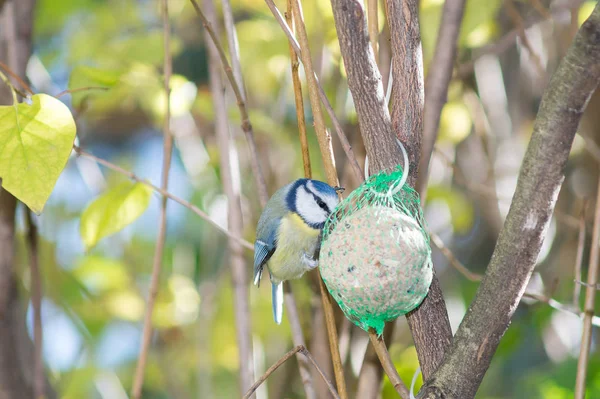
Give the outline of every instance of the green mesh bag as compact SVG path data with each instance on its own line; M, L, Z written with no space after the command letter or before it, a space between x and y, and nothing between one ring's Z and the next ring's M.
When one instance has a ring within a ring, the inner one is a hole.
M321 275L330 293L348 318L355 324L366 331L372 328L380 335L383 330L385 322L394 320L417 307L426 296L433 277L430 245L418 194L405 183L402 170L399 165L395 170L374 174L339 204L326 222L323 233L319 265Z

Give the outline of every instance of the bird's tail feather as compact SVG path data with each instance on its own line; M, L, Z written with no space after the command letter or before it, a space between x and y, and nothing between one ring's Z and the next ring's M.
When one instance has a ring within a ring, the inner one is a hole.
M272 297L273 315L274 319L277 324L281 324L283 311L283 282L277 283L279 284L272 283Z

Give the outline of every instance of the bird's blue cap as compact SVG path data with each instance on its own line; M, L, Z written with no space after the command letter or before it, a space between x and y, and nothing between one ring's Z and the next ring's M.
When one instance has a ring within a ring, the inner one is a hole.
M295 193L299 186L305 186L310 181L318 192L328 195L337 196L337 193L335 189L326 183L321 181L306 178L302 178L295 181L290 188L287 195L286 200L288 208L293 211L297 211L295 201Z

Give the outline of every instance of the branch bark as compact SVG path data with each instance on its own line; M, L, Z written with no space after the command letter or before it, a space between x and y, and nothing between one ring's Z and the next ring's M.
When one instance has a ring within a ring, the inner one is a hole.
M390 30L393 52L392 56L393 82L392 100L393 104L392 115L393 130L398 134L408 151L411 171L408 182L414 187L417 179L421 145L423 102L423 75L421 47L418 17L418 0L388 0L386 3L387 19ZM424 379L428 378L440 364L452 338L452 333L439 281L434 273L428 295L417 309L407 315L407 320L413 336Z
M591 17L584 23L575 38L574 42L552 78L542 100L532 135L519 176L515 195L486 274L442 364L421 390L420 398L473 398L491 361L499 343L524 292L536 262L564 176L564 170L575 133L586 106L600 79L600 5L596 5Z
M355 0L346 1L340 0L332 0L333 13L341 51L348 77L348 85L353 98L359 121L360 128L368 155L371 171L376 172L396 166L401 158L401 152L392 131L392 125L388 109L385 105L385 100L381 74L378 70L373 51L370 45L364 9L361 1ZM412 148L409 144L405 144L407 149Z

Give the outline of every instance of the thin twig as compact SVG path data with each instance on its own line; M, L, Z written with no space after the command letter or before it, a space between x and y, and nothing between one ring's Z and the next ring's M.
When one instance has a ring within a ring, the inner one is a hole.
M16 80L23 88L26 91L32 95L35 94L25 81L23 80L13 71L7 65L0 61L0 68L4 70L7 74ZM23 98L27 97L27 95L19 91L19 93Z
M585 315L579 309L579 307L566 305L548 296L527 291L523 295L523 297L531 298L544 303L557 310L574 315L581 318ZM450 262L450 265L454 267L458 272L470 281L478 282L483 279L483 275L469 271L467 267L459 261L453 253L446 247L442 247L440 249ZM592 324L600 327L600 317L594 316L592 319ZM436 246L439 244L433 242ZM432 240L434 240L432 232ZM583 285L588 286L584 282Z
M235 69L239 66L238 73L240 80L236 80L233 69L229 64L224 50L212 25L196 1L197 0L190 0L217 51L225 73L235 95L238 107L241 117L241 127L246 136L251 155L250 157L251 165L255 179L260 200L263 205L268 201L268 195L266 185L260 183L265 181L259 163L252 125L251 125L246 105L245 94L243 91L243 84L241 80L241 68L233 56L236 52L235 38L230 39L234 44L233 48L230 47Z
M549 10L544 6L540 0L530 0L530 2L535 10L544 18L549 20L552 16Z
M235 30L233 14L229 0L222 0L225 28L227 36L230 55L232 62L234 76L241 93L242 99L245 103L247 97L245 91L239 55L237 35ZM255 141L252 130L246 130L245 133L249 148L252 167L254 171L255 183L258 189L260 205L264 208L268 200L268 192L264 176L261 170ZM305 340L296 306L296 302L290 285L287 281L284 286L286 291L285 298L286 309L292 332L292 339L295 345L305 345ZM311 399L315 398L314 389L312 385L312 378L308 369L308 365L305 359L298 355L297 358L301 377L307 398ZM302 116L302 122L304 122L303 116L303 108L301 102ZM306 133L304 129L304 138L306 141Z
M55 98L59 98L67 94L71 94L83 91L90 91L94 90L107 91L111 89L109 87L95 86L89 86L87 87L83 87L72 89L65 90L59 93L55 96Z
M528 52L537 70L540 77L545 78L546 72L545 68L538 54L536 53L528 39L525 30L525 23L512 0L505 0L504 3L506 7L508 14L516 28L518 32L519 37L523 46ZM544 19L547 16L543 15Z
M379 33L378 10L378 0L367 0L367 8L368 28L369 38L376 62L378 62L378 39Z
M300 346L304 347L306 345L298 312L295 299L290 282L285 280L284 285L284 302L286 306L287 316L292 334L292 340L295 346ZM312 378L306 357L297 354L296 358L297 358L300 376L303 384L306 399L315 399L316 395L314 387L313 388Z
M314 81L317 87L319 97L333 124L339 140L357 179L360 181L364 180L363 172L354 154L346 136L344 133L340 123L337 118L324 90L312 68L310 75L308 72L302 50L290 28L285 21L279 10L272 0L264 0L284 32L297 55L304 65L307 77L307 81L309 85L309 94L311 85L309 81Z
M293 86L296 109L296 113L300 140L304 171L304 176L307 178L311 178L312 174L306 127L304 106L301 83L299 75L299 59L293 46L290 41L289 45L291 66L291 71ZM287 0L286 20L288 25L293 29L295 34L292 6L291 0Z
M552 308L562 312L566 313L582 318L584 317L584 313L573 307L569 305L566 305L552 298L545 295L529 292L525 292L522 296L528 298L537 300L544 303L548 305ZM592 325L600 328L600 317L594 315L591 320Z
M333 156L333 150L331 146L331 138L329 132L327 131L319 99L317 80L313 68L307 33L305 28L302 10L300 0L292 0L292 7L296 29L302 51L299 55L303 62L308 85L309 98L312 110L314 121L314 125L328 182L330 186L334 187L339 185L338 177L335 168L335 164Z
M474 282L478 282L482 280L483 276L479 274L472 272L461 263L456 257L450 249L445 246L442 240L435 232L429 231L430 236L431 240L434 244L442 253L448 260L451 265L461 274L469 280Z
M434 151L440 158L446 164L454 170L454 178L457 184L463 187L467 190L473 193L498 201L512 201L512 195L498 195L494 188L481 183L473 182L466 178L460 167L454 162L442 151L435 145ZM554 210L554 217L560 222L571 228L579 228L579 219L558 210Z
M124 169L121 167L103 159L95 156L83 150L74 144L73 149L79 156L82 156L92 160L110 169L127 177L136 182L146 185L158 193L172 200L189 209L194 213L230 238L240 243L245 248L251 251L254 251L254 247L251 243L236 235L231 233L227 229L222 227L207 214L195 205L153 184L147 180L141 178L129 171Z
M12 104L15 108L17 106L18 102L17 94L21 95L23 98L22 92L21 92L16 88L14 86L8 77L5 76L0 70L0 80L2 80L8 87L12 96ZM8 3L11 4L12 6L12 3Z
M243 221L241 205L241 188L238 180L234 176L240 173L236 160L235 148L231 143L226 100L224 87L225 83L221 76L221 65L224 55L215 40L220 34L216 8L213 0L203 0L203 6L206 13L203 20L212 27L205 39L205 43L208 50L209 84L213 102L216 139L219 152L220 177L224 193L227 198L228 222L229 230L236 235L241 235L243 230ZM254 379L254 366L251 334L252 334L249 299L248 270L240 245L233 240L229 240L227 258L231 272L233 296L233 308L239 367L239 383L240 393L244 392L251 386ZM238 90L235 97L240 101L241 95ZM232 78L231 70L226 73ZM214 36L210 37L211 31Z
M600 267L600 178L597 185L598 189L592 235L592 244L589 263L585 302L584 306L583 329L578 364L575 387L574 399L583 399L585 396L585 387L589 356L592 338L592 319L594 316L596 288L595 287L598 282Z
M457 50L457 42L464 14L466 0L446 0L443 7L443 11L435 51L425 83L424 119L423 124L423 144L416 189L420 194L423 200L426 190L429 172L429 164L434 146L438 136L441 113L446 102L448 89L452 76L452 72Z
M306 347L299 345L288 352L274 364L260 377L244 395L242 399L248 399L269 376L283 364L297 353L301 353L310 361L320 374L327 385L334 399L340 399L340 397L336 391L331 381L327 378Z
M43 359L43 335L41 309L42 287L39 264L38 249L38 236L37 227L33 220L31 211L25 209L27 232L27 240L29 256L31 288L31 299L34 317L34 329L33 327L34 342L34 399L40 399L45 397L45 381Z
M167 220L167 196L163 195L161 201L158 232L154 256L148 299L145 313L140 352L135 374L132 391L132 398L137 399L141 398L145 367L152 334L152 317L155 301L158 293L166 234ZM164 51L164 84L166 107L163 130L164 142L163 160L161 182L161 190L168 190L169 173L172 155L173 139L170 129L170 96L171 92L170 85L170 80L172 72L172 59L170 49L170 24L168 8L168 0L162 0L162 8Z
M378 337L376 331L369 329L368 335L381 364L385 372L397 393L404 399L410 399L410 392L400 377L396 369L390 356L385 343L382 337Z
M451 266L452 266L462 275L469 280L475 282L479 282L483 279L483 275L472 272L463 264L456 257L451 250L446 247L438 236L434 233L430 232L431 238L434 243L447 258ZM578 317L583 317L584 313L580 311L578 306L569 306L561 303L553 298L540 294L529 292L525 292L523 296L543 302L547 304L554 309L574 315ZM600 326L600 317L593 316L592 320L592 324L596 326ZM582 283L583 286L588 284Z
M299 59L290 43L289 48L290 52L291 70L297 117L300 142L304 169L304 176L311 179L311 166L304 114L304 107L301 83L299 76ZM292 288L289 282L284 282L285 301L284 299L292 333L292 339L295 346L306 345ZM301 378L307 399L311 399L316 398L316 393L312 381L312 377L305 357L297 354L298 365ZM287 5L286 18L288 25L293 27L293 14L291 0L287 0Z
M465 77L472 73L474 68L475 62L483 56L491 54L499 54L505 51L513 45L515 40L519 33L519 29L515 28L493 43L484 46L474 51L474 56L468 61L460 65L457 69L456 74L460 77ZM557 18L563 11L576 9L582 4L583 0L575 0L562 3L553 8L549 15L553 18ZM537 16L529 20L524 23L524 29L528 29L537 24L547 20L546 15L542 16L543 17Z
M309 96L314 120L314 124L324 166L328 184L333 187L338 186L339 182L333 156L333 150L331 146L331 138L329 133L326 129L319 99L319 86L313 69L307 33L304 22L300 0L292 0L292 8L296 27L302 51L299 55L303 62L306 74L309 92ZM346 399L348 397L346 389L343 366L341 362L337 332L331 296L329 295L322 278L318 278L322 302L325 316L332 362L333 362L335 378L338 391L342 399Z
M592 285L589 284L585 282L578 280L574 280L575 283L579 285L581 285L587 287L592 287L597 290L600 289L600 284Z
M574 273L575 281L582 281L582 267L584 251L586 234L585 211L585 205L583 205L581 213L579 223L579 228L577 250ZM576 284L574 288L573 299L573 305L578 309L580 309L580 296L581 288L579 284Z

